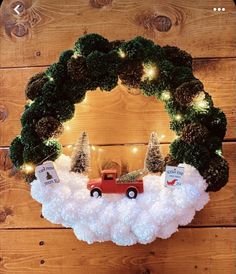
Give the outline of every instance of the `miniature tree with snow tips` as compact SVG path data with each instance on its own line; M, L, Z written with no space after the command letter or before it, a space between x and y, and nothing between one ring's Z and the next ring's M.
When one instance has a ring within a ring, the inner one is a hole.
M87 173L89 168L90 162L90 151L88 137L86 132L82 132L75 146L72 157L71 171L73 172L80 173Z
M164 163L164 160L161 154L160 149L160 144L158 140L157 134L156 132L152 132L150 136L144 164L145 169L146 169L150 172L156 173L162 171Z
M147 170L143 169L138 169L140 170L136 170L123 175L119 178L118 177L118 182L121 183L129 182L133 182L147 174Z

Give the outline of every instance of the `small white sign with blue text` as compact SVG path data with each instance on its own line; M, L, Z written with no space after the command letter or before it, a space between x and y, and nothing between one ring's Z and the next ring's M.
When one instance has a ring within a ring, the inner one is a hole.
M165 186L167 186L169 187L181 185L183 183L184 167L168 166L166 166L165 175Z
M46 185L55 183L59 183L59 181L60 181L56 171L54 165L52 161L48 161L46 162L45 162L41 165L37 166L35 170L35 174L37 178L38 179L44 184Z

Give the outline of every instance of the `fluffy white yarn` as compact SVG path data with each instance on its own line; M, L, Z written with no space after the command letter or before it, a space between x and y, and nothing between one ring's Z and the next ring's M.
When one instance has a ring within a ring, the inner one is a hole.
M63 155L54 163L60 179L60 183L45 186L38 180L32 181L31 194L34 199L42 204L42 213L44 217L53 223L73 228L75 234L77 238L88 243L108 241L112 241L119 245L132 245L136 243L146 244L152 242L157 237L165 239L169 237L178 230L178 225L186 225L191 222L196 212L202 209L209 200L209 195L205 191L207 184L196 169L190 165L184 164L178 165L184 167L184 176L182 185L174 187L164 187L164 180L165 176L164 172L161 176L153 175L148 175L143 178L144 182L144 193L138 195L136 199L128 199L125 195L113 194L105 194L100 198L91 197L87 187L88 178L82 175L69 172L71 160L68 156Z

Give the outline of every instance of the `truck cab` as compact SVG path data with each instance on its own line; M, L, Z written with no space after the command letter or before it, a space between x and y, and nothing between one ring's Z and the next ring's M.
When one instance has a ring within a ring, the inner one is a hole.
M113 193L120 194L124 193L126 194L128 198L136 198L137 194L143 192L143 182L142 180L138 180L134 182L131 182L121 183L117 181L117 171L115 170L109 169L111 170L103 170L101 173L101 178L95 179L90 180L87 185L87 187L90 191L90 195L93 197L98 197L102 196L103 193Z

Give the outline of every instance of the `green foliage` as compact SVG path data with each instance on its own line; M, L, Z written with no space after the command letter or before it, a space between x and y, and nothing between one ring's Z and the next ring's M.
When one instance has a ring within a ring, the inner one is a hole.
M45 72L49 79L49 80L54 81L55 81L56 84L60 84L64 79L66 75L66 70L64 65L60 63L54 63L45 71L47 72Z
M183 162L189 164L193 166L197 169L201 169L208 163L210 158L210 154L208 150L205 146L196 144L194 145L185 143L184 141L180 139L175 139L170 146L170 153L174 159L178 160L179 162Z
M69 60L74 53L74 51L72 50L65 50L67 51L62 52L59 58L59 63L63 63L61 64L66 65Z
M61 145L55 140L51 140L43 142L35 146L30 148L31 149L26 148L24 149L23 154L23 158L25 163L27 163L29 162L37 165L40 164L45 161L48 160L55 161L53 160L57 159L61 152Z
M18 136L12 140L10 147L10 158L15 167L19 169L23 164L24 163L23 158L24 145L23 145L21 141L21 138L22 137Z
M80 37L75 44L75 49L76 53L85 57L89 55L91 53L95 51L106 52L108 52L110 47L109 42L109 41L100 35L96 34L87 34L85 35Z
M176 88L185 82L187 82L195 79L193 75L192 70L188 67L176 67L173 69L172 80L170 83L172 88Z
M164 55L167 60L171 61L174 65L175 66L182 66L189 67L191 70L192 68L192 59L191 55L184 51L179 49L179 48L172 46L164 46L163 49Z

